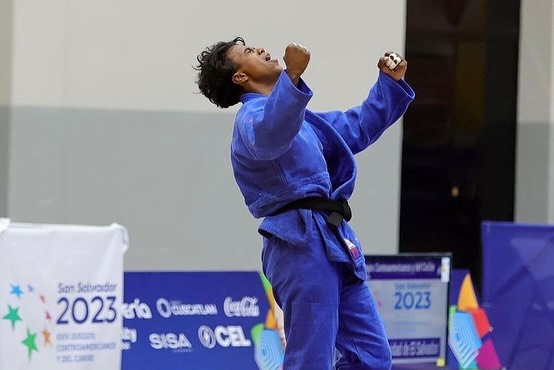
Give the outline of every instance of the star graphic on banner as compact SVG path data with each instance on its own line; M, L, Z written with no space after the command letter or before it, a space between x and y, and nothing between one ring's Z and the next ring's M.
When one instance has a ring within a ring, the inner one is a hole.
M28 289L29 293L33 293L34 291L34 287L30 284L28 284Z
M45 316L46 320L51 321L51 316L47 310L45 313Z
M52 345L51 338L51 332L49 332L46 328L40 333L42 333L44 341L44 345Z
M4 317L3 315L3 319L8 320L11 322L12 330L16 329L15 328L15 323L18 321L22 321L21 318L18 313L19 308L14 308L8 304L8 312Z
M36 338L36 333L31 333L29 329L27 329L27 337L22 342L28 349L28 356L30 360L31 358L33 350L38 352L38 349L35 342Z
M20 298L23 293L19 285L16 285L10 284L12 289L10 293L16 296L18 297L16 298Z
M42 303L45 303L46 301L45 297L42 293L39 297Z

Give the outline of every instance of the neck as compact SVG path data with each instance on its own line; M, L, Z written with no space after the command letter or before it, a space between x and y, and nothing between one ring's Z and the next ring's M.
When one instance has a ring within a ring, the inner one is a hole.
M278 80L266 81L268 80L262 81L255 81L249 80L245 86L244 85L245 91L255 93L261 94L265 96L269 96L271 93L277 81Z

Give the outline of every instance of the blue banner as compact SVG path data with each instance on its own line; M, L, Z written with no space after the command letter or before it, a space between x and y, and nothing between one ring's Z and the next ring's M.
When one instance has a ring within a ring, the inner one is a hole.
M550 370L554 368L554 226L517 224L504 222L483 222L482 227L483 257L483 302L487 309L488 317L494 329L491 333L502 361L509 370Z
M125 287L123 311L124 325L122 336L122 370L130 370L162 368L166 370L237 370L265 370L278 369L282 361L282 346L278 333L275 329L271 300L272 296L260 274L256 272L127 272L125 276Z

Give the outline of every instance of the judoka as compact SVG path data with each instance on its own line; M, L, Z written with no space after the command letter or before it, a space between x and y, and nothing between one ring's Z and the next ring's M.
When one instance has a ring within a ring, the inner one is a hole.
M283 310L286 342L283 370L327 370L332 368L337 348L340 357L335 365L337 370L383 370L391 368L391 354L383 324L367 285L364 256L360 243L348 222L352 216L348 200L353 193L357 169L354 156L376 141L382 133L404 114L416 94L403 79L408 64L399 54L388 52L378 59L378 78L361 104L346 111L313 112L306 107L314 94L302 78L311 58L310 52L300 44L288 44L283 55L284 68L265 49L247 46L241 37L227 42L219 42L205 49L197 58L197 83L200 90L211 102L223 108L242 103L236 115L231 143L231 161L236 182L253 217L263 219L258 230L263 237L262 256L263 271L271 283L276 301Z

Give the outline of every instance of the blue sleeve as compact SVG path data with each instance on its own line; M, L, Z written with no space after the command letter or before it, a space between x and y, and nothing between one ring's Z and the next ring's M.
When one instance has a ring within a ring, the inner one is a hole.
M415 94L411 87L403 80L397 81L380 71L377 82L372 87L367 98L363 101L362 105L343 112L335 111L324 113L318 113L321 117L331 123L343 138L354 154L363 150L373 143L381 136L383 132L401 117L407 109L409 104L415 98Z
M237 114L236 123L239 133L249 152L254 159L269 160L277 158L289 149L294 138L298 133L304 120L306 106L313 95L311 89L300 79L298 87L294 86L287 74L283 71L280 76L270 95L266 97L262 96L246 102Z

